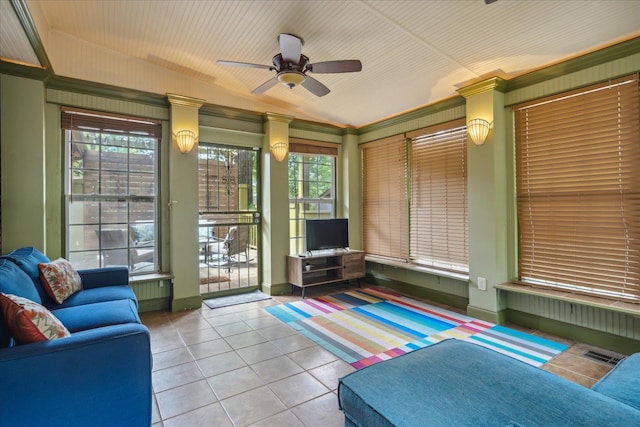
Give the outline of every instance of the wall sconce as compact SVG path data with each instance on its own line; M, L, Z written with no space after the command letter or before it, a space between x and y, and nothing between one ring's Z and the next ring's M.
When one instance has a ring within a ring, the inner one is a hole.
M196 133L190 130L182 130L173 135L180 151L185 154L190 152L196 144L198 139Z
M482 145L486 140L490 130L490 123L483 119L473 119L468 122L467 127L468 133L473 142L477 145Z
M278 142L271 144L270 149L271 152L277 162L282 162L286 157L288 153L288 143L286 142Z

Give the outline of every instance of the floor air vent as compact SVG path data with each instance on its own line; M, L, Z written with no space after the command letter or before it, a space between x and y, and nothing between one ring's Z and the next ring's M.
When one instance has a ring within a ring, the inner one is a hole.
M583 356L593 360L610 364L615 365L623 359L618 357L617 357L590 350L583 354Z

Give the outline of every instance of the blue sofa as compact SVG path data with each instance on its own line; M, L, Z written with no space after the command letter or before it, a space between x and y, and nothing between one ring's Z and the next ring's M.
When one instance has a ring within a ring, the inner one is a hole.
M52 300L45 291L39 277L38 263L50 260L34 247L24 247L0 257L0 292L26 298L44 306L69 330L70 336L52 340L17 345L0 312L0 426L90 426L150 426L151 420L152 385L151 381L152 363L149 331L141 322L137 312L137 301L129 282L129 274L126 267L78 270L83 288L59 304Z
M581 386L538 368L472 343L450 339L356 371L340 379L338 390L340 407L344 413L346 427L472 426L640 426L640 353L627 357L590 389Z

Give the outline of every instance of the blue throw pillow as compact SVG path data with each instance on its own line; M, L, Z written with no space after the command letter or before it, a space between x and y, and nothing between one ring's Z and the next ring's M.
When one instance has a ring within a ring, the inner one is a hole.
M30 277L15 263L4 257L0 258L0 293L11 294L26 298L37 303L42 304L42 300Z
M41 304L42 300L32 281L27 274L14 263L3 257L0 260L0 293L11 294L19 296ZM9 346L11 335L3 318L2 312L0 312L0 348Z
M40 297L40 301L35 301L41 304L49 299L40 280L40 272L38 268L38 263L48 263L51 261L44 254L34 247L24 247L12 251L4 257L9 259L18 265L31 279Z

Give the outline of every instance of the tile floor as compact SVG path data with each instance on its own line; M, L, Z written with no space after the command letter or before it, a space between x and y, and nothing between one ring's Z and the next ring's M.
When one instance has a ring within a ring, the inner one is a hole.
M269 300L215 309L204 306L200 309L181 313L158 312L141 314L142 320L151 330L151 343L154 361L153 382L154 393L153 410L153 427L230 426L263 426L284 427L289 426L328 427L345 425L342 414L338 409L336 389L339 378L352 371L352 367L268 314L262 307L299 299L299 296L279 296ZM525 329L517 328L569 344L571 348L549 363L544 368L588 388L613 367L609 364L588 359L581 355L588 350L612 352ZM328 287L323 290L309 290L308 297L344 291L344 287ZM456 311L460 310L438 304L434 304Z

